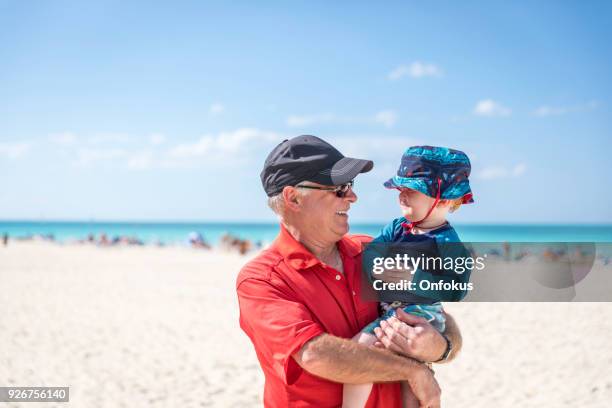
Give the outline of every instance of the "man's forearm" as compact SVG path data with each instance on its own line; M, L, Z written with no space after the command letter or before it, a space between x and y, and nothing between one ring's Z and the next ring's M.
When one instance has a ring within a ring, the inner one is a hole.
M426 367L414 360L398 356L390 351L366 347L352 341L327 334L323 334L306 343L299 352L295 353L294 357L300 366L310 373L335 382L355 384L373 382L387 382L408 380Z
M447 359L440 363L444 363L452 361L458 354L462 347L462 337L458 326L455 320L450 314L446 314L446 328L444 333L450 341L452 345L452 350Z

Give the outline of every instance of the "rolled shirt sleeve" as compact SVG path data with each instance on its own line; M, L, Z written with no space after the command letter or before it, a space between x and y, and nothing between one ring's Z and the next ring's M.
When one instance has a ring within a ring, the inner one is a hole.
M292 298L291 294L285 293L271 282L261 279L246 279L239 284L237 288L240 311L240 325L250 338L254 344L260 359L264 359L287 385L293 384L299 377L303 370L291 356L296 352L308 341L324 333L323 329L316 321L306 306Z

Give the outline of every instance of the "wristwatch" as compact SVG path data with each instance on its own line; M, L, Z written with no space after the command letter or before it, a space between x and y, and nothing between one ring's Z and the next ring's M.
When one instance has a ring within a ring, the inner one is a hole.
M450 340L445 334L441 333L440 333L447 343L447 346L445 351L442 356L437 360L433 362L436 363L442 362L447 360L453 348L452 346L452 342Z

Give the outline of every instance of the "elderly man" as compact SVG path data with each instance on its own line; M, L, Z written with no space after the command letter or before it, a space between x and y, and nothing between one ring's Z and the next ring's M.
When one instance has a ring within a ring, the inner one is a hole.
M440 390L431 370L423 363L447 359L452 346L454 355L462 340L453 319L449 316L446 334L448 341L424 320L400 312L398 319L376 331L380 341L386 348L368 348L349 340L378 315L378 305L361 299L361 244L370 240L367 236L348 235L348 210L358 199L352 188L353 179L359 174L370 171L374 164L370 161L344 157L337 149L315 136L300 136L280 143L267 157L261 177L271 207L280 217L280 234L272 245L243 267L237 279L241 327L252 341L265 376L264 406L269 407L339 407L342 403L342 383L376 383L366 407L401 407L400 380L408 382L422 407L439 407Z

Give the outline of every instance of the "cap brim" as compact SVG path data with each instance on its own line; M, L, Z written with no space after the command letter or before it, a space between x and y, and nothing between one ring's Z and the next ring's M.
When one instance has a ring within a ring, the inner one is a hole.
M406 178L395 176L388 180L383 184L385 188L391 189L406 188L415 190L420 192L431 197L431 193L429 193L427 184L422 180L424 179L408 177Z
M394 178L391 178L382 184L382 185L388 189L395 189L400 187L402 186L397 185L395 182Z
M369 160L358 159L345 157L334 164L331 169L319 173L329 176L333 185L338 185L346 183L352 180L361 173L369 172L373 167L373 162Z

